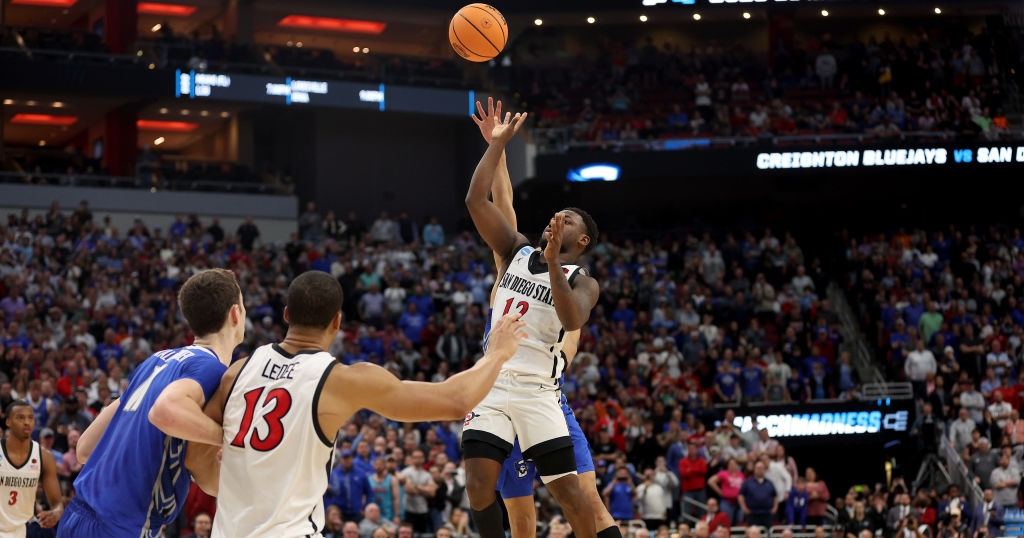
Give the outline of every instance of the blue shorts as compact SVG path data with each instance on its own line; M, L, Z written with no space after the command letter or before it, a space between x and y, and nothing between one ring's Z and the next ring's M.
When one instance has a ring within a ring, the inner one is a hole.
M497 487L503 499L532 496L534 491L534 481L537 476L537 472L533 462L524 459L517 439L510 455L503 464ZM571 408L563 403L562 407L573 444L578 474L595 471L592 455L589 449L589 444Z
M57 538L116 538L118 534L115 529L107 528L100 517L89 507L72 499L64 511L57 527ZM140 533L136 532L133 536L138 537Z

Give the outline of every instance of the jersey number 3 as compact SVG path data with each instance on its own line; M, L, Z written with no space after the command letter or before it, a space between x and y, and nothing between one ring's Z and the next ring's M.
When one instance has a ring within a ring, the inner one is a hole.
M18 500L18 491L10 491L10 497L8 503L9 506L12 506L16 504Z
M244 393L246 408L238 433L232 441L231 446L244 448L247 435L252 430L248 440L251 447L256 450L263 451L269 451L277 447L283 438L284 430L282 419L289 411L293 400L287 389L277 388L268 392L262 403L260 412L269 429L267 435L261 438L257 429L253 424L253 418L265 387L261 387ZM273 399L273 406L268 409Z
M525 301L521 301L515 305L520 315L523 316L527 312L529 307L529 303ZM511 310L513 306L514 298L509 298L506 303L502 316L508 315Z

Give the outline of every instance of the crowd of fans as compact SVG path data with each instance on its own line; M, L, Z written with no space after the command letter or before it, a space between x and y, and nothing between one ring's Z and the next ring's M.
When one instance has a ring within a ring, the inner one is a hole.
M829 34L791 46L778 44L769 56L715 41L685 50L678 46L637 37L631 40L594 38L589 51L572 58L560 57L561 43L548 40L518 47L529 52L531 59L518 69L511 87L522 88L532 110L538 110L536 126L552 138L548 142L564 150L572 142L593 146L669 138L861 133L895 138L907 132L951 132L960 137L998 138L1009 126L1003 110L1009 94L1017 94L1011 67L1020 61L1019 41L1013 29L973 34L961 26L940 30L909 30L905 36L841 42Z
M756 234L681 234L663 237L601 239L588 262L603 288L565 385L565 393L592 445L600 486L615 518L623 521L625 535L726 536L731 524L789 522L797 530L827 523L836 527L815 532L841 536L853 525L894 536L916 520L928 525L927 510L905 506L907 486L897 479L890 488L852 488L847 496L835 492L838 520L826 516L831 492L814 470L799 465L767 431L742 433L714 403L761 402L784 403L858 397L858 378L840 344L834 311L818 295L828 281L817 259L806 256L793 237L764 230ZM489 253L467 229L447 233L435 218L420 226L404 213L394 220L384 212L366 226L354 212L343 219L310 204L299 218L299 231L284 245L265 244L251 219L232 232L184 214L165 227L139 221L123 234L83 204L70 213L54 205L46 215L11 214L0 229L0 316L0 404L27 398L37 414L35 437L61 461L60 477L67 494L80 468L74 454L77 438L99 410L124 390L135 368L154 351L187 344L191 338L177 310L174 291L190 274L207 267L229 267L238 275L249 316L246 339L235 358L283 337L282 296L292 276L308 269L335 274L346 291L344 328L330 349L343 363L374 362L405 378L438 381L468 365L479 353L486 304L494 273ZM460 423L396 424L364 410L342 429L337 439L337 461L325 496L331 536L407 537L411 534L471 535L459 449ZM203 529L216 504L195 489L178 528L166 528L166 536L177 536L199 517ZM551 502L540 487L541 520L549 537L572 532L554 514Z
M863 327L879 358L888 366L889 378L909 380L921 407L915 433L922 454L937 453L941 443L950 443L966 464L976 483L984 490L985 507L963 506L964 513L987 514L986 520L1002 522L1004 510L1019 507L1024 424L1019 415L1024 396L1024 371L1021 366L1024 325L1024 304L1020 296L1024 274L1024 243L1019 230L996 226L986 229L951 227L947 230L900 230L854 238L844 234L848 288L853 303L858 306Z

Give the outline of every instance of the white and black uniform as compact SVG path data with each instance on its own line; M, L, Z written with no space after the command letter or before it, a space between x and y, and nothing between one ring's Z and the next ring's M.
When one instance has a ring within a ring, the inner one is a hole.
M517 251L499 282L492 307L491 326L508 313L521 312L527 335L512 358L504 364L492 389L482 402L465 418L463 441L479 441L496 447L507 456L517 436L524 455L529 459L572 445L560 400L560 386L558 381L568 362L561 349L565 333L555 309L547 265L540 249L523 244ZM571 287L578 274L586 275L586 270L577 265L562 265L563 272Z
M212 531L213 537L281 538L319 537L325 523L323 496L333 464L335 432L322 432L317 417L318 400L328 375L338 363L329 353L320 351L302 351L291 355L276 344L259 347L240 371L226 399L223 417L224 435L217 512Z
M42 471L42 461L39 442L31 441L31 447L27 458L17 466L8 455L6 440L0 440L0 507L0 537L24 538L26 534L26 525L34 516L36 493Z

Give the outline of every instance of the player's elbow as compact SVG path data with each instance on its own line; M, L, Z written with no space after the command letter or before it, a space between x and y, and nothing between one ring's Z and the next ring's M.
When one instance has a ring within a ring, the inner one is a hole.
M167 398L159 397L151 408L147 416L150 423L163 432L167 434L174 430L177 423L177 417L173 407L173 403L169 402Z

